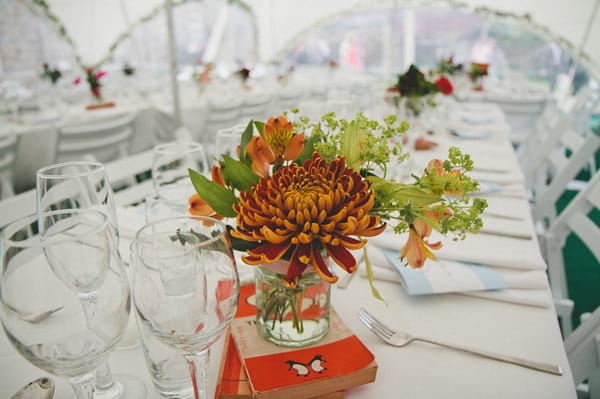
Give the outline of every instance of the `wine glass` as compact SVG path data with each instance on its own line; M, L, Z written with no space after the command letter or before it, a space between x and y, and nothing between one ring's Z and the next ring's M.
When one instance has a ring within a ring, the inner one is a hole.
M204 148L201 144L194 142L175 141L167 143L160 144L154 147L153 152L152 177L156 193L159 197L169 200L181 200L185 202L194 193L194 189L190 183L188 169L190 168L201 174L206 175L208 171L207 162Z
M173 372L168 369L172 362L160 361L154 358L152 351L159 350L149 345L161 345L180 354L187 364L190 378L183 384L192 385L195 399L207 397L207 386L206 371L210 347L221 335L233 319L239 299L239 277L225 225L217 220L205 217L183 216L158 220L139 229L132 246L132 288L139 330L153 383L159 392L185 391L185 387L164 379Z
M51 210L81 208L97 208L106 214L114 230L116 236L118 237L118 225L112 189L109 182L104 165L98 162L90 161L72 161L45 166L36 171L36 180L38 207L38 212L45 212Z
M224 128L217 130L216 134L215 145L215 153L219 156L223 155L223 154L236 159L238 158L238 154L240 142L241 137L244 132L246 128L246 125L236 125L230 128Z
M113 192L106 171L105 167L102 163L91 161L73 161L41 167L36 173L36 178L38 213L61 209L96 209L106 214L109 222L110 237L115 243L108 248L116 252L110 257L111 263L118 260L120 263L118 224ZM145 385L142 381L132 376L121 374L113 377L107 362L104 362L97 367L96 383L97 387L96 397L106 399L129 398L144 398L146 393Z
M49 373L68 379L78 398L93 398L95 390L95 370L115 347L123 335L128 324L130 308L130 294L127 276L120 262L108 263L113 253L108 249L111 244L108 219L104 213L89 208L52 211L39 216L35 214L20 219L5 227L0 234L1 251L0 294L0 318L7 337L20 354L35 366ZM44 227L45 235L40 234L40 227Z

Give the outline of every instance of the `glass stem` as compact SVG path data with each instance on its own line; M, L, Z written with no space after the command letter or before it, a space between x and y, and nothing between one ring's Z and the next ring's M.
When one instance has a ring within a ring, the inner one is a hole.
M78 297L83 308L87 324L87 326L90 330L94 331L93 327L95 322L95 318L97 307L97 291L86 293L79 293Z
M187 362L194 392L194 399L208 399L208 394L207 390L208 386L207 373L207 368L210 355L209 349L193 354L188 354L184 355Z
M96 389L100 395L95 395L97 396L115 399L120 398L123 392L123 388L119 382L115 381L108 364L107 359L98 365L96 372Z
M70 383L76 395L77 399L93 399L95 390L95 378L92 373L88 373L81 376L69 379L69 383Z

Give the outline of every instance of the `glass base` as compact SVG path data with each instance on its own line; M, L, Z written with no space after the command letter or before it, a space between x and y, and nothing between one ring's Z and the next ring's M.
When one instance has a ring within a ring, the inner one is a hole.
M106 390L96 390L94 394L94 399L145 399L147 396L147 391L146 386L141 379L128 375L122 375L118 374L113 376L115 383L113 386Z
M303 328L303 332L299 333L291 320L283 321L266 321L257 317L257 327L262 337L268 341L280 346L293 347L302 347L310 345L319 341L329 332L329 319L324 318L316 320L302 320Z

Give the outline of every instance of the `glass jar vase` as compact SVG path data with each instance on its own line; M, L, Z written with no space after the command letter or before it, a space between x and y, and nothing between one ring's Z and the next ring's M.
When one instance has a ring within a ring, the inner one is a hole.
M296 347L306 346L317 342L325 336L329 330L330 318L330 299L331 285L323 281L310 265L300 277L296 287L288 288L284 283L285 272L289 261L278 261L272 264L255 267L256 293L256 325L261 336L267 340L281 346Z

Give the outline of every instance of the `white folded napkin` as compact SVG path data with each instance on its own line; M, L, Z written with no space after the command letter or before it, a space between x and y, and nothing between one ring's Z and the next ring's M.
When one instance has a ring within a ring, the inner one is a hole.
M446 259L492 266L519 269L546 270L546 264L535 241L485 234L470 234L464 240L454 241L449 237L443 237L435 231L429 239L430 242L442 241L443 247L434 254L440 259ZM369 238L369 246L399 250L406 240L406 235L398 236L388 231L378 236ZM375 248L369 251L369 256L376 252Z
M536 235L532 225L525 219L512 219L490 216L486 216L485 211L482 217L483 226L480 230L480 233L495 234L502 236L514 236L515 238L532 239Z
M479 291L479 290L460 292L448 292L450 293L476 297L485 299L526 305L540 307L547 307L551 305L551 299L547 292L548 282L545 272L541 271L513 271L506 269L494 268L506 281L509 288L498 290ZM382 267L377 258L379 257L370 255L373 269L373 275L376 280L387 281L393 282L402 285L402 280L399 273L391 268L389 262ZM360 267L360 275L366 278L366 272L364 267ZM435 267L435 264L431 264L430 267ZM382 250L377 252L382 254Z
M524 199L526 196L526 194L522 184L518 183L512 184L503 184L492 181L484 180L478 180L479 184L479 191L473 194L474 195L479 197L484 196L495 196L506 197L519 198Z
M503 289L505 290L491 291L475 291L460 293L456 294L491 300L499 301L544 308L550 307L552 303L552 300L549 296L547 291L543 290Z

